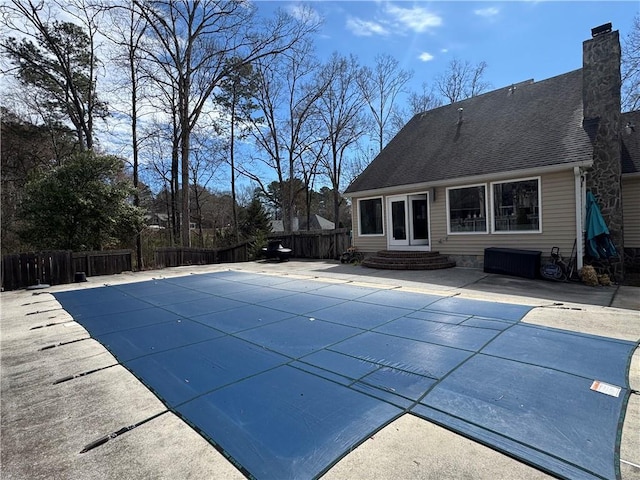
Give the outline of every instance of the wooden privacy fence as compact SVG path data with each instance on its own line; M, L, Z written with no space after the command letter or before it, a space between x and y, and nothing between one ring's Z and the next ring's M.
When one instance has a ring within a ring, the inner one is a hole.
M329 259L337 259L345 251L350 247L350 230L343 227L343 229L312 231L300 231L287 234L270 234L268 239L280 239L284 247L293 249L293 257L300 258Z
M268 239L280 239L284 246L293 250L293 258L337 259L350 245L350 232L347 228L327 231L301 231L288 234L269 234ZM249 260L249 254L250 242L245 242L233 247L222 249L212 249L177 247L168 247L160 248L155 251L155 267L159 268L192 265L199 265L223 263L245 262Z
M156 268L160 268L190 265L199 265L223 263L232 263L249 261L249 242L245 242L233 247L222 249L209 249L186 247L166 247L160 248L155 251L155 263Z
M77 252L72 252L73 272L85 272L87 276L108 275L121 273L124 271L132 271L132 251L128 250L113 250L109 251Z
M46 251L3 255L2 260L2 290L13 290L28 287L39 283L53 285L72 283L75 279L75 272L83 272L88 276L116 274L132 270L132 252L128 250L119 250L115 251L80 252L62 251Z
M75 282L75 272L84 272L86 276L109 275L132 270L132 252L128 250L80 252L62 251L44 251L31 253L11 254L2 256L1 276L3 290L12 290L29 287L38 283L55 285ZM293 256L297 258L335 259L350 246L350 234L347 228L327 231L303 231L286 234L270 234L269 239L280 239L283 246L293 249ZM155 251L155 267L160 268L187 265L198 265L224 263L244 262L249 260L250 241L229 248L221 249L209 249L174 247L160 248Z

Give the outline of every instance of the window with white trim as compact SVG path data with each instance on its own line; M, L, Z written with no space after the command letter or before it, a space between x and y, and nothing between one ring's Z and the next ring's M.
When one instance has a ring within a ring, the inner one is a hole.
M473 185L462 187L453 187L447 188L447 202L448 234L467 233L488 233L488 226L487 190L486 185Z
M358 201L359 223L359 235L383 235L382 197L376 197L378 198L362 199Z
M491 183L492 195L492 206L493 222L492 229L494 233L520 233L524 232L541 233L541 209L540 178L534 178L501 182L495 182Z

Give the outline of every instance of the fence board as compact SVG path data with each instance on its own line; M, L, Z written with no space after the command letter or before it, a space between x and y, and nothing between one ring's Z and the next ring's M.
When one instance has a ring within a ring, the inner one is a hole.
M307 231L299 231L286 234L269 234L268 239L280 239L283 246L293 250L293 257L298 258L333 259L338 259L343 252L350 246L350 231L347 229L337 229L335 230Z
M73 282L75 272L85 272L87 276L104 275L120 273L132 270L132 253L128 250L118 251L86 252L54 251L48 251L3 255L2 260L2 290L14 290L31 286L38 283L53 285L65 284Z
M132 252L129 250L113 250L107 251L73 252L72 259L73 272L85 272L87 276L108 275L123 273L123 271L132 271Z
M229 248L221 249L208 249L189 247L166 247L160 248L155 251L155 258L156 268L160 268L191 265L198 265L241 262L248 261L248 246L249 242L246 242Z

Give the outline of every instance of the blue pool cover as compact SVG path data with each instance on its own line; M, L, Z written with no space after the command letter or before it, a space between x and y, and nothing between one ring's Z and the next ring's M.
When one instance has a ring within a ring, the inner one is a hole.
M629 390L628 369L636 343L519 323L532 307L305 280L231 271L56 293L57 301L94 337L168 406L227 456L248 477L271 479L317 478L368 437L406 412L414 414L478 441L557 476L568 478L619 478L619 442ZM620 388L618 397L591 389L594 380Z

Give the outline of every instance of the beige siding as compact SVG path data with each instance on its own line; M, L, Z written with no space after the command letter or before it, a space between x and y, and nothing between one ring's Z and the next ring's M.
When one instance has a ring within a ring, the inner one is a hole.
M559 247L564 256L569 257L572 249L576 231L575 214L575 199L574 176L572 171L541 175L542 207L542 233L500 234L447 235L445 189L437 189L436 200L431 209L432 221L432 250L437 250L444 254L453 255L468 255L483 256L485 247L503 247L524 249L541 250L545 256L555 245ZM490 195L490 187L487 183L488 195Z
M555 246L559 247L564 256L569 257L574 243L576 227L575 218L575 192L573 171L565 171L541 175L542 215L542 233L502 234L468 234L448 235L446 221L446 187L435 187L435 200L431 198L430 212L431 228L431 250L454 256L483 256L485 247L502 247L541 250L545 256ZM386 236L376 237L358 237L357 232L358 221L357 200L353 199L353 208L354 244L364 251L369 252L386 248ZM383 210L386 206L386 196L383 200ZM487 190L490 195L490 186L487 181ZM411 193L411 191L406 191L401 193Z
M623 215L624 221L624 246L627 248L640 248L640 177L622 178L622 185Z
M383 228L385 234L378 236L359 236L359 220L358 201L355 197L352 202L352 240L353 246L356 246L360 251L370 253L379 251L387 248L386 231L385 203L383 198L382 206L383 210Z

